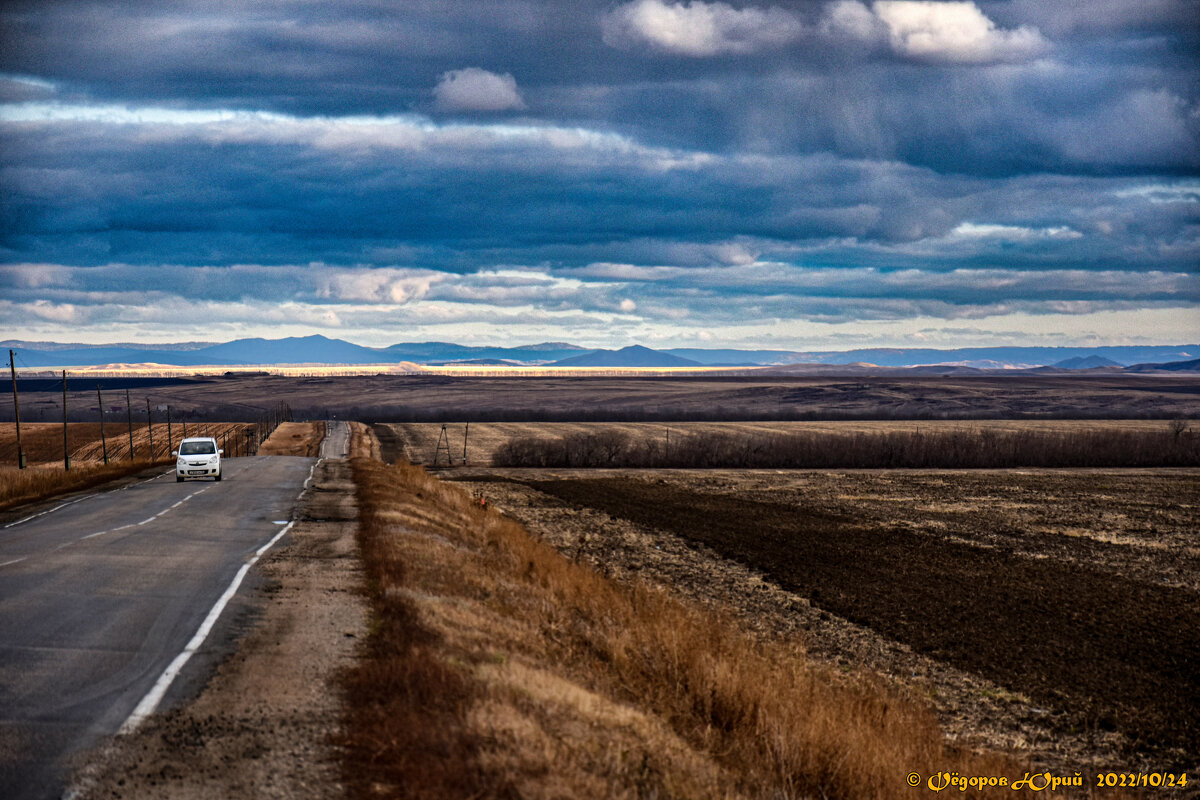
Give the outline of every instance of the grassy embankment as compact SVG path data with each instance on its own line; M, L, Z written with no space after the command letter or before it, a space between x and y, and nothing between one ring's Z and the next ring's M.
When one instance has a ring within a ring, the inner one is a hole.
M360 540L373 619L363 658L345 677L347 709L342 742L350 796L465 797L910 797L907 774L943 771L971 775L1020 775L1022 770L998 757L958 753L946 745L928 709L895 694L871 676L835 673L812 665L798 642L751 639L729 618L683 603L660 589L618 584L569 559L496 511L482 508L460 487L440 482L416 466L393 466L360 456L353 461L360 511ZM365 429L355 428L351 455L376 448Z

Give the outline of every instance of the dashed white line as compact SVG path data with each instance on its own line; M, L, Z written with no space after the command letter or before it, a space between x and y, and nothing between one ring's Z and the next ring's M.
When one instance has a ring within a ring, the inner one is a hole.
M49 551L51 553L56 553L73 544L131 528L139 527L152 522L196 496L208 490L211 486L207 486L188 495L167 508L148 518L137 523L131 523L114 528L85 535L75 540L61 544ZM28 556L1 563L0 568L26 560ZM41 513L44 514L49 513L63 506L60 506ZM84 498L70 502L78 502Z
M89 495L66 502L47 510L26 517L3 526L5 529L19 525L54 512L63 508L77 503L97 495Z

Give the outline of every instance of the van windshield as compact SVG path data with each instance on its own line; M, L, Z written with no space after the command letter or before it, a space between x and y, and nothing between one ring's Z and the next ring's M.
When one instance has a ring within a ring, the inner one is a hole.
M190 455L213 454L217 451L214 442L196 441L193 442L185 442L181 443L179 451L180 455Z

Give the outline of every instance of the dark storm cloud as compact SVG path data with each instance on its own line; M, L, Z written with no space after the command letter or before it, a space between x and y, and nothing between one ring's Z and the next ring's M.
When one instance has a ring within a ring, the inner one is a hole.
M13 122L6 131L0 178L5 197L4 244L10 259L90 263L332 263L456 267L465 272L498 263L621 261L656 264L671 243L717 244L740 237L758 241L760 254L786 254L796 247L822 250L833 260L886 258L898 265L921 259L934 264L997 258L1012 264L1146 265L1184 262L1195 255L1197 205L1194 193L1178 193L1169 181L1158 196L1146 181L1037 176L994 180L947 175L898 163L815 156L726 156L641 146L628 139L564 129L429 124L418 117L348 123L330 120L249 116L185 125L175 122L113 123ZM1184 249L1172 257L1146 248L1167 238ZM1014 231L962 228L981 224L1010 226Z
M1049 4L1028 0L720 3L655 0L448 2L152 2L97 4L83 1L6 3L0 13L0 261L21 269L4 275L15 319L32 308L49 320L105 303L250 302L402 305L415 321L424 302L437 319L455 319L457 305L668 319L677 311L726 321L755 314L841 320L1034 312L1076 314L1135 305L1194 307L1200 250L1200 27L1194 0Z

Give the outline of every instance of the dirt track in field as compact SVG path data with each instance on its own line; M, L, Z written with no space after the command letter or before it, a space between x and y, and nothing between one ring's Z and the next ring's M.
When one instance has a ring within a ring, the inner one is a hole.
M782 472L607 472L515 470L490 474L519 484L476 484L523 519L542 515L535 507L559 506L557 521L534 526L578 524L583 533L567 546L654 579L655 559L679 540L704 557L740 564L782 590L774 610L763 599L774 596L745 578L718 586L706 569L675 571L671 580L696 582L690 593L726 593L719 599L754 616L811 617L810 610L785 599L801 598L823 617L845 620L842 626L878 635L961 675L978 676L994 688L942 686L929 689L941 710L977 718L961 722L969 740L972 728L995 727L997 715L1025 714L1008 727L1027 729L1012 740L1057 739L1049 748L1028 747L1032 758L1078 768L1085 757L1194 768L1200 733L1192 709L1200 707L1200 515L1200 476L1194 471ZM867 659L871 668L910 669L907 657ZM1011 702L974 704L967 694L1014 694ZM810 640L810 648L839 650L838 659L858 646ZM622 527L633 526L648 543L633 553ZM826 637L831 629L819 622L809 634Z

